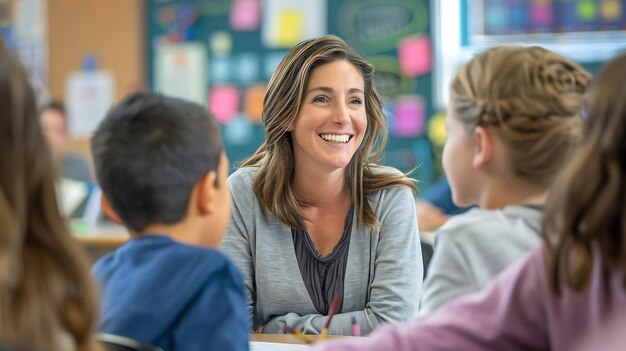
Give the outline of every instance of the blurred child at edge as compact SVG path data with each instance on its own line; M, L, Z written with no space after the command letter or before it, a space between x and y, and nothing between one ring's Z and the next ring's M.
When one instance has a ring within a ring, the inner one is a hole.
M39 123L34 93L28 82L25 70L0 36L0 262L0 345L20 350L83 351L100 350L100 346L95 340L94 335L98 310L96 290L88 272L88 262L80 246L69 233L60 214L54 190L53 160Z

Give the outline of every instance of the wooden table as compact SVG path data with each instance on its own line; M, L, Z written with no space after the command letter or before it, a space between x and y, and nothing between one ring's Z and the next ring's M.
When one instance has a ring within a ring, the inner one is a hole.
M114 226L108 225L106 226L96 226L78 233L74 233L73 235L76 239L85 249L93 261L106 254L115 250L129 240L129 236L124 228L120 226Z
M305 344L305 342L299 339L291 334L250 334L250 341L269 342L277 343L300 344ZM326 336L328 337L325 339L344 338L352 338L352 336ZM310 338L314 340L318 340L320 335L306 335Z
M77 241L87 247L95 247L107 249L115 249L124 244L129 238L128 234L114 233L95 233L91 234L74 235Z

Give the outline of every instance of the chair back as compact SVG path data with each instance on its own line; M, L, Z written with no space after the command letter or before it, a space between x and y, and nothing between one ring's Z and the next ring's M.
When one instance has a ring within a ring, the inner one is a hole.
M434 251L433 249L433 245L430 243L426 242L423 240L421 240L421 248L423 264L423 278L426 279L428 267L432 257Z

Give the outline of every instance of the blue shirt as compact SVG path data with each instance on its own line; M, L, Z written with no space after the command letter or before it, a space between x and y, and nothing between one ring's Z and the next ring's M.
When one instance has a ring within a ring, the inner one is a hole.
M101 285L103 305L100 323L101 332L129 337L168 350L248 350L248 339L249 335L247 306L244 294L242 276L231 260L218 250L179 243L166 236L146 235L131 240L114 252L102 258L95 264L92 273Z

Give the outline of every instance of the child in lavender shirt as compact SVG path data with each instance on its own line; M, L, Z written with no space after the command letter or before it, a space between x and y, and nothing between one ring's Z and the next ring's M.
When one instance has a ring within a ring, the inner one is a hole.
M543 225L544 245L522 261L510 267L500 275L484 291L463 297L443 307L431 316L404 327L384 326L368 338L332 341L318 346L314 351L359 350L390 350L399 351L432 350L570 350L580 345L581 337L592 338L606 321L623 320L626 315L626 283L624 275L626 268L626 230L623 219L626 214L626 161L626 86L622 83L626 75L626 55L622 55L607 65L597 79L590 95L588 113L591 119L585 142L554 185L547 206Z

